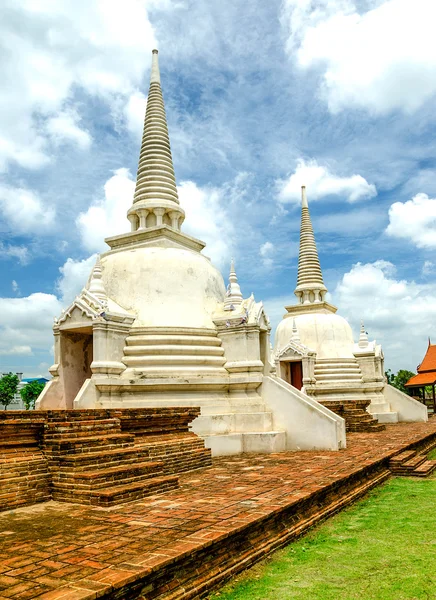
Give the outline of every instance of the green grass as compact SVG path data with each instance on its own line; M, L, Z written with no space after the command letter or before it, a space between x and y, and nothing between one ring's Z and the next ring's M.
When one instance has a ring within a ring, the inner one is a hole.
M395 478L373 491L364 499L331 519L245 573L236 577L230 584L209 597L221 600L392 600L436 599L436 478L429 479Z
M429 454L427 458L431 460L435 460L436 458L436 448L432 450Z

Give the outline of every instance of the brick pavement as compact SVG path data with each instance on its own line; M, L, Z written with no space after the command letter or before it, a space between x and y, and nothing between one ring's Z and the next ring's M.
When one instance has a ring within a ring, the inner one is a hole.
M388 476L387 464L390 457L409 447L421 444L432 435L436 441L436 417L426 423L389 425L383 432L348 434L348 449L338 452L293 452L271 455L247 455L215 459L212 467L185 474L180 479L180 488L159 496L153 496L109 509L51 502L0 513L0 598L55 600L159 598L171 599L200 597L210 589L304 531L311 525L342 508Z

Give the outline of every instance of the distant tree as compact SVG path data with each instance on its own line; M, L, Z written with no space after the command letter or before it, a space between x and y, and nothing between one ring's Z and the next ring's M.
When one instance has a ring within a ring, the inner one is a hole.
M0 378L0 404L4 404L4 409L6 410L8 405L12 403L17 392L19 382L19 378L14 373L9 373Z
M20 390L20 394L26 409L26 410L35 409L35 403L40 394L44 388L45 384L41 382L36 381L32 381L27 384Z
M392 385L395 378L395 374L393 373L392 373L391 369L389 369L385 372L385 376L388 384Z
M407 370L399 370L397 374L394 377L389 383L394 387L398 389L404 393L408 393L408 391L404 384L412 377L416 374L412 372Z

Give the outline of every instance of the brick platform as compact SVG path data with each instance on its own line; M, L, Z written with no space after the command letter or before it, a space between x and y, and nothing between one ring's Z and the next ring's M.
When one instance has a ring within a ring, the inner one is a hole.
M180 478L180 488L160 496L153 496L109 509L51 502L0 514L0 598L39 598L43 600L120 599L160 599L171 600L201 597L233 575L300 534L313 524L341 509L389 476L388 464L391 458L407 450L418 451L436 445L436 419L432 417L428 423L388 425L385 431L373 433L353 433L348 436L348 449L338 452L300 452L271 455L248 455L214 460L212 468L185 474Z
M151 494L162 493L178 487L178 474L211 465L211 451L204 448L204 442L189 430L189 425L199 414L199 408L171 408L167 409L119 409L27 412L19 411L0 413L0 510L53 499L60 501L107 506L142 498Z

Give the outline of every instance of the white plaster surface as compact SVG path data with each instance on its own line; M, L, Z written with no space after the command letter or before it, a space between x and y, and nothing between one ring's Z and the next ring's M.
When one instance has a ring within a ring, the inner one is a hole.
M316 352L318 359L327 358L354 358L352 351L354 344L351 327L345 319L336 314L330 313L326 313L308 312L307 314L303 314L292 317L284 318L278 325L275 338L275 349L277 351L286 346L293 335L293 325L294 319L301 343L305 346Z
M412 398L390 385L385 385L383 392L386 399L389 403L392 409L398 413L398 421L403 422L426 422L428 419L428 411L425 405Z
M286 450L307 450L322 449L337 450L346 447L345 424L344 420L305 394L297 390L278 377L272 376L264 376L262 386L262 397L273 413L274 428L287 431Z
M225 294L225 285L221 274L206 257L197 252L180 248L167 248L150 246L107 253L101 257L102 275L107 295L121 305L126 310L136 316L134 327L177 327L214 328L212 317L218 303L223 302Z

